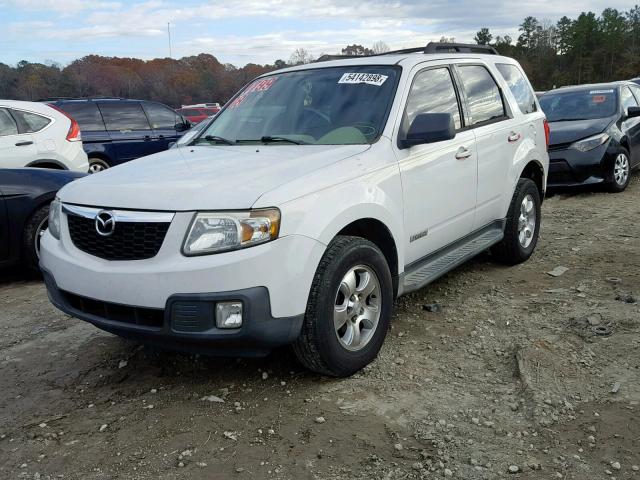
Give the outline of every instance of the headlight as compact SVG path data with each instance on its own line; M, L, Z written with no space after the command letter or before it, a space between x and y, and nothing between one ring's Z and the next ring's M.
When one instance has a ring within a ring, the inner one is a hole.
M598 147L607 142L610 138L609 134L603 133L579 141L572 144L571 148L584 152L592 150Z
M183 246L183 253L188 256L216 253L244 248L274 240L278 237L280 222L280 211L274 208L237 212L201 212L196 214L192 222Z
M62 204L58 198L55 198L51 203L49 208L48 229L49 231L56 239L60 239L60 228L61 208Z

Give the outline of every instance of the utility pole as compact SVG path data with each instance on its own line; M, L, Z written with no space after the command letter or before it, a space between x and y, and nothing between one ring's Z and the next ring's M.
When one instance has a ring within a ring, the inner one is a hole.
M169 46L169 58L172 58L172 54L171 37L170 26L170 22L168 22L167 25L168 38Z

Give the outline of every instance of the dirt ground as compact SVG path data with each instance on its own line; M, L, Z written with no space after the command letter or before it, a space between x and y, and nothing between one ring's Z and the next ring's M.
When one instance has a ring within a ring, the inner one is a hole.
M561 193L545 200L542 233L536 254L524 265L508 268L492 263L489 254L480 257L426 288L397 301L392 328L378 360L354 378L334 380L305 372L286 348L263 359L239 360L187 356L140 347L58 312L48 302L43 284L14 272L0 273L0 479L404 479L451 477L465 479L640 479L640 222L640 176L636 174L628 191L617 195L598 192ZM546 273L561 265L569 270L555 278ZM442 311L430 313L423 305L439 303Z

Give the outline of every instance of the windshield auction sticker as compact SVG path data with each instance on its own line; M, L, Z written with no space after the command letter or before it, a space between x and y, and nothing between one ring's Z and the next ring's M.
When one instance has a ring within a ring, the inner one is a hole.
M388 76L379 74L365 73L345 73L338 82L340 84L365 84L378 86L382 86L386 80L387 80Z
M588 93L591 95L604 94L610 93L614 93L614 90L612 89L610 90L592 90Z
M276 76L258 80L254 82L245 89L241 94L237 96L229 106L230 108L234 108L238 106L251 94L257 92L263 92L269 90L276 81L277 77Z

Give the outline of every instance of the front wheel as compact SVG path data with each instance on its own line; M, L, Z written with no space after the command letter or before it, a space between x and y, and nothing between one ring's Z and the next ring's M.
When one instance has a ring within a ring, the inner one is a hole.
M45 205L34 212L26 223L23 234L23 262L26 267L35 272L39 271L40 243L41 238L44 234L48 226L49 205Z
M393 300L393 290L390 269L383 254L375 244L360 237L338 236L331 242L321 261L313 281L301 333L293 346L294 352L301 363L310 370L330 376L345 377L353 374L374 360L383 343L389 326Z
M503 240L492 248L492 255L501 262L510 265L514 265L526 261L532 254L537 244L539 234L541 214L541 200L537 186L530 178L520 178L516 186L507 215Z
M97 158L89 158L89 166L88 173L91 174L98 173L105 170L109 168L109 166L104 160Z
M624 191L627 187L630 181L630 167L629 154L627 150L621 147L609 168L608 177L608 184L607 184L609 191L616 193Z

